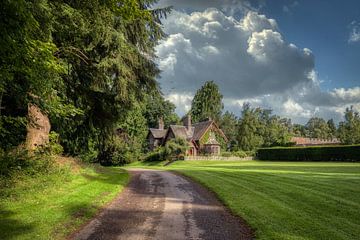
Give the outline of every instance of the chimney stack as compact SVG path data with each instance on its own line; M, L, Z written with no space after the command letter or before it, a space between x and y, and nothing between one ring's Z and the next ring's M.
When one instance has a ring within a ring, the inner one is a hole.
M192 125L191 120L191 115L189 114L187 114L184 119L184 126L188 129L186 130L190 130L192 126L190 125Z
M164 130L164 122L162 117L159 117L158 122L158 129L160 130Z

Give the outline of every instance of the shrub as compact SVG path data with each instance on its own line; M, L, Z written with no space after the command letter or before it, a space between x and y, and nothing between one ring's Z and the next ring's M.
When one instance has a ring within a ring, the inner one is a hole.
M0 150L0 176L10 177L19 173L29 175L35 175L39 173L45 173L49 172L53 169L54 163L53 159L50 155L37 152L30 154L25 148L19 147L8 151Z
M235 156L240 158L244 158L249 156L248 155L247 152L243 151L237 151L233 153L234 155Z
M286 147L278 148L268 148L258 149L257 154L257 158L260 160L283 161L360 161L360 145L350 145L348 146L322 146L302 147L298 147L284 148Z
M163 147L159 147L153 151L148 153L149 154L146 154L144 161L152 162L157 161L164 161L165 159L165 148Z
M165 152L164 150L165 155L165 159L168 160L184 159L184 156L189 148L189 144L188 143L185 139L181 138L175 138L168 141L165 146Z
M221 152L221 156L224 157L230 157L234 156L232 152Z

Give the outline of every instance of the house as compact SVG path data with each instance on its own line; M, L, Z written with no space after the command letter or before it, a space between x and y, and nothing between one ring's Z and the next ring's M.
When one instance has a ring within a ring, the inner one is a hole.
M171 125L166 129L164 129L164 123L162 119L159 120L158 128L150 128L149 132L147 137L149 145L149 149L152 150L157 147L165 145L168 140L175 138L182 138L187 140L190 146L190 148L186 155L195 156L200 154L219 155L221 150L221 145L225 145L228 140L222 131L213 120L209 119L198 123L192 124L190 115L187 115L183 120L183 125Z
M334 145L342 143L336 138L330 139L308 138L302 137L292 137L290 141L290 142L294 143L294 146L308 146L327 145Z

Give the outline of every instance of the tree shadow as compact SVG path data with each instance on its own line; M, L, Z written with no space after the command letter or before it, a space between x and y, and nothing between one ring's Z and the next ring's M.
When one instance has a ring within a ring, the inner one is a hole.
M26 234L34 230L34 225L23 222L20 220L16 219L16 212L7 209L0 205L0 239L5 240L18 239L19 236Z

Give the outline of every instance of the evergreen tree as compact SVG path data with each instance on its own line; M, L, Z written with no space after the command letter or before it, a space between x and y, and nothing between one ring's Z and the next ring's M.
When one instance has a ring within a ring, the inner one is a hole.
M198 122L206 119L210 117L211 118L218 122L220 121L223 108L222 98L223 98L222 94L220 93L219 88L213 81L208 81L197 91L192 101L190 113L194 122Z

